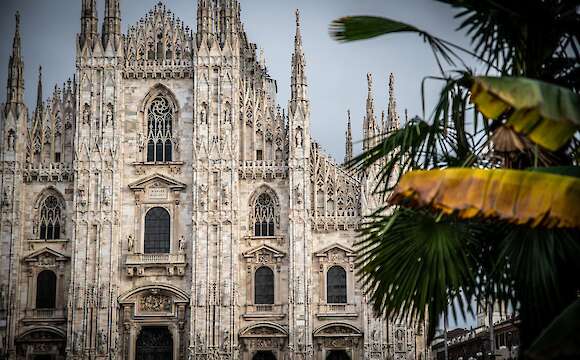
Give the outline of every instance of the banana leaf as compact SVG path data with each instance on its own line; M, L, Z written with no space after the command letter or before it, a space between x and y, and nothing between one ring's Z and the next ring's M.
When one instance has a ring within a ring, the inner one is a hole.
M489 119L498 119L504 115L508 116L507 123L517 132L527 136L530 140L547 149L553 151L557 150L569 141L580 127L580 96L563 87L536 80L520 77L474 77L471 87L471 99L481 113Z
M499 219L515 224L526 224L533 227L540 226L548 228L580 228L580 179L575 177L523 170L450 168L424 171L413 171L405 173L388 201L392 204L421 208L429 207L445 214L454 214L463 219L477 218L490 219Z
M580 299L575 301L562 312L540 335L531 346L527 353L528 357L533 360L570 359L576 359L580 358Z

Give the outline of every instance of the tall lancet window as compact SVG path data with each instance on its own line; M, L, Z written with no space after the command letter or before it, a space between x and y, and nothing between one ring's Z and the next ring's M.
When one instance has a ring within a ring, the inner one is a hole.
M256 270L255 275L255 285L254 283L255 291L255 304L274 304L274 273L270 268L266 266L262 266Z
M327 275L327 303L339 304L347 302L347 288L346 271L340 266L333 266L328 270Z
M258 197L255 204L254 221L255 219L254 234L256 236L274 236L275 218L275 205L270 195L266 193L261 193Z
M170 101L164 97L159 96L154 98L149 106L147 116L147 162L168 162L172 161L173 155L173 135L172 137L174 109Z
M51 240L60 239L63 222L63 208L62 204L56 196L48 195L42 202L40 207L39 230L39 238L42 240Z
M164 208L156 207L151 209L146 213L145 218L144 241L144 253L148 254L151 253L170 253L170 214Z

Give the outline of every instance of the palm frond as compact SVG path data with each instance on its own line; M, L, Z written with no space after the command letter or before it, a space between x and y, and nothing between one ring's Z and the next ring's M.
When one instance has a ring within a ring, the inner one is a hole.
M390 200L390 204L421 208L428 207L447 214L453 214L463 219L479 218L484 219L500 219L513 224L525 224L531 227L564 228L580 228L580 178L533 171L498 169L449 168L424 171L408 171L401 179Z
M481 113L489 119L501 119L507 116L507 123L518 132L523 134L536 143L552 151L557 150L569 141L580 128L580 96L565 88L559 86L536 80L518 77L472 77L471 99Z
M434 320L447 311L449 302L457 302L459 314L465 319L465 310L472 312L469 301L476 291L477 279L478 229L455 221L450 217L439 218L427 212L407 210L402 207L389 216L382 215L378 212L368 218L361 233L362 239L357 245L359 257L357 264L358 273L375 309L388 318L410 321L423 321L426 315L431 319L430 324L429 337L433 336L436 324ZM453 316L458 317L454 307Z

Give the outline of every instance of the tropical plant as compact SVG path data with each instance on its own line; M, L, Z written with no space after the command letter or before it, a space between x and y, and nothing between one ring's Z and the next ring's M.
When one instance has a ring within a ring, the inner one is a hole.
M376 196L383 196L384 205L366 219L358 246L358 271L376 309L389 317L416 320L431 319L428 335L432 338L439 318L448 312L448 303L459 304L451 309L455 317L472 311L472 299L480 306L498 302L505 308L509 304L517 310L522 321L520 330L523 349L527 349L544 329L578 298L580 287L580 183L578 167L578 131L580 127L580 16L577 11L579 1L553 0L438 0L457 9L456 18L461 21L458 31L465 31L472 45L469 50L415 27L395 20L371 16L355 16L338 19L331 24L331 35L339 41L352 41L401 32L416 33L430 46L441 73L426 79L443 82L438 102L429 117L423 104L422 118L417 117L390 133L376 146L356 157L347 165L359 171L377 171ZM466 65L465 57L485 65L483 74L476 74ZM534 344L532 356L547 358L541 337ZM568 344L566 356L580 356L579 345ZM560 331L578 331L561 321ZM547 333L552 337L559 327L554 324Z

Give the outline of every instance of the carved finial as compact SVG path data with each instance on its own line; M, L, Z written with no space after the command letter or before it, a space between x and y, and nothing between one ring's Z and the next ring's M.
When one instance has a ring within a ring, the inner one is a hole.
M19 11L16 11L15 17L16 21L16 31L19 31L20 27L20 15Z
M392 73L390 73L389 78L389 96L394 96L394 74Z
M368 92L370 93L372 90L372 75L371 73L367 73Z

